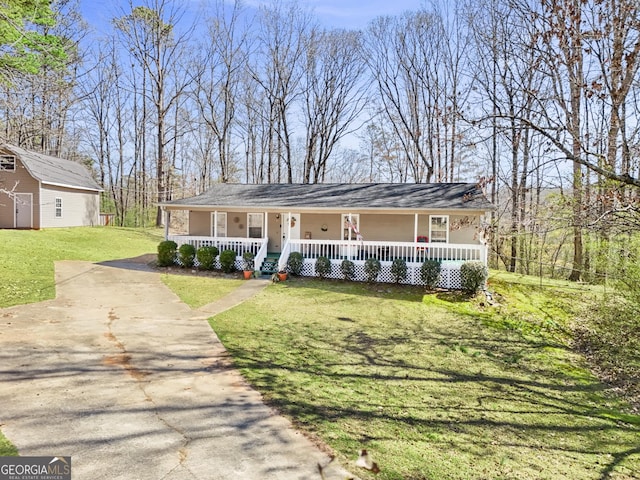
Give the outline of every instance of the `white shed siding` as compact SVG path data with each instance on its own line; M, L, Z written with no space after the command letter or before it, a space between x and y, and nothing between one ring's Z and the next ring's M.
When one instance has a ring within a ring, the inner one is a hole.
M40 199L41 200L40 209L41 218L40 225L41 228L82 226L90 226L99 225L99 207L100 197L98 192L85 191L42 185ZM62 217L56 217L56 198L62 199Z

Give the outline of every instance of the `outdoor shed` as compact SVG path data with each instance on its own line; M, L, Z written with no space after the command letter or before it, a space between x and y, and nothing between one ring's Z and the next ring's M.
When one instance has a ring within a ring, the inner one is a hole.
M35 229L57 227L90 226L99 225L100 196L101 188L93 178L91 173L83 164L26 150L12 145L0 145L0 228Z
M162 203L165 213L178 210L188 211L188 231L181 235L169 235L168 224L165 236L179 244L189 243L195 246L211 245L237 251L237 265L241 265L242 254L246 251L254 252L256 268L265 273L284 268L290 252L301 252L305 260L303 275L315 275L314 264L318 256L326 256L333 264L331 276L340 277L340 264L344 259L355 263L357 279L363 279L364 264L368 258L377 258L382 264L381 281L391 281L390 267L394 259L403 258L409 267L408 283L420 283L419 268L426 259L440 261L444 273L458 272L462 262L472 260L487 262L487 247L484 237L485 217L493 208L478 185L470 183L433 183L422 184L219 184L199 196ZM443 281L449 288L454 284Z

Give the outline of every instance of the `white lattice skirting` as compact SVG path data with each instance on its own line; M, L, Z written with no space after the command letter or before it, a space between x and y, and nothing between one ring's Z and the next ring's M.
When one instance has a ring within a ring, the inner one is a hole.
M441 263L441 271L439 287L447 289L461 289L461 279L460 268L463 262L452 262L446 261ZM420 271L422 264L418 263L407 263L407 276L406 280L400 283L415 285L424 285L421 279ZM376 281L384 283L393 283L394 281L391 271L392 262L381 262L381 270ZM364 267L365 261L354 261L354 281L366 281L366 277ZM301 273L302 276L312 277L316 276L314 259L305 259ZM343 279L344 277L341 271L341 265L342 261L331 261L332 268L331 273L326 277L337 279Z

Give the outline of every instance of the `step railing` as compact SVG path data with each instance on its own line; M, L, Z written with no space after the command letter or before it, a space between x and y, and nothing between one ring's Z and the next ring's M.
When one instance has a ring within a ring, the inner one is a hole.
M254 262L254 270L258 270L261 266L267 256L268 244L268 238L263 239L260 247L258 251L255 255Z
M283 246L281 251L279 260L278 265L278 271L284 271L286 268L289 256L292 250L291 248L293 241L289 239Z

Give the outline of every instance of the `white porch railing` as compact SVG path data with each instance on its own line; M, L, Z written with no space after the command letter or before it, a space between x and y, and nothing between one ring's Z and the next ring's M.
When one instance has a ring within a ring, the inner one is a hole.
M480 261L487 265L486 246L477 244L452 244L412 242L353 241L311 240L290 240L285 246L280 261L280 268L284 267L290 252L297 251L303 254L304 259L301 276L316 276L315 265L316 259L323 255L331 260L331 270L327 277L339 279L344 277L341 268L343 260L348 259L354 263L353 281L366 281L365 263L368 258L377 258L381 264L381 269L376 280L380 282L393 282L392 261L399 258L403 259L407 265L407 277L401 283L416 285L423 284L421 277L421 265L426 260L435 260L440 262L440 287L448 289L458 289L462 287L460 271L462 263L466 261Z
M216 246L220 251L227 250L235 250L241 258L245 252L249 251L257 255L265 239L259 238L222 237L198 236L176 235L169 235L167 239L176 242L178 247L183 244L191 244L197 249L203 246Z
M280 256L281 262L280 268L284 267L290 252L295 251L302 253L303 257L313 259L323 256L333 259L348 259L354 261L364 261L370 258L376 258L382 262L391 261L397 258L401 258L408 262L422 262L427 259L445 261L480 261L486 263L486 246L478 244L455 244L412 242L358 241L320 240L292 239L285 244ZM257 266L263 261L267 253L267 239L176 235L171 235L167 238L177 243L178 247L183 244L188 243L192 245L197 249L203 246L216 246L220 251L228 249L236 251L240 258L246 251L250 251L256 255L255 262Z
M236 260L236 268L241 270L243 261L242 257L245 252L249 251L255 255L254 262L254 267L260 265L267 255L267 247L268 239L256 238L224 237L195 236L181 235L169 235L167 239L175 242L179 247L184 244L191 244L197 249L203 246L214 246L218 248L220 252L227 250L233 250L237 253Z
M291 251L300 251L304 257L313 259L324 256L330 259L347 259L353 261L364 261L370 258L376 258L382 262L391 262L395 259L401 258L408 262L421 263L427 260L452 261L480 261L486 264L486 246L477 244L456 244L408 242L361 241L315 240L290 240L287 245Z
M279 270L285 269L289 253L297 251L303 254L304 260L302 276L315 276L315 260L322 255L331 259L332 270L328 277L333 278L343 278L340 266L344 258L353 261L355 265L355 280L365 281L364 263L368 258L375 258L380 260L382 268L377 281L392 282L391 263L398 258L402 258L407 263L408 275L404 283L417 285L421 284L420 271L421 264L426 260L438 260L441 264L441 288L460 288L460 265L466 261L480 261L487 265L487 246L478 244L454 244L410 242L360 241L319 240L299 239L286 242L281 252L278 266ZM259 268L267 255L267 239L227 238L217 237L172 235L167 238L176 242L178 246L188 243L197 248L204 246L215 246L221 251L229 249L237 252L236 267L242 269L242 254L250 250L255 256L255 268Z

